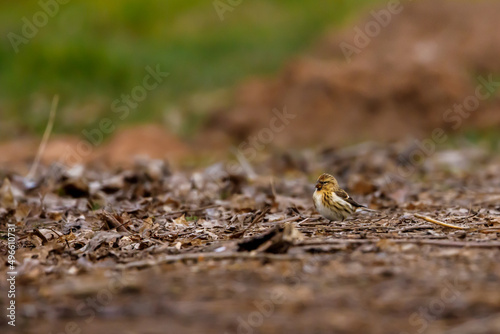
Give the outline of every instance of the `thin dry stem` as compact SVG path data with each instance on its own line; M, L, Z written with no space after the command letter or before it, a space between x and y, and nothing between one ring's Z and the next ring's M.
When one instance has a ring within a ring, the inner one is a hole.
M52 101L48 122L41 141L40 145L33 163L26 177L28 179L33 179L37 169L40 163L40 159L44 152L51 133L52 131L55 119L57 107L59 100L59 96L55 95Z
M415 217L420 218L432 223L450 228L465 230L471 229L468 227L464 227L450 224L439 221L429 217L418 214L414 214Z

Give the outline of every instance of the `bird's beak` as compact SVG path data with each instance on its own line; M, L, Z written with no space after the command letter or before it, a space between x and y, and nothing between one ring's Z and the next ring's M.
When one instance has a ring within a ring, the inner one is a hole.
M317 190L321 190L322 188L322 184L319 182L317 182L315 186L315 187Z

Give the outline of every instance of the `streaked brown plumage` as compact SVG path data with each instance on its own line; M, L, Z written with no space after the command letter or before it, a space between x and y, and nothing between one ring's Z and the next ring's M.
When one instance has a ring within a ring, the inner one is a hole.
M355 212L358 207L366 207L354 201L344 190L340 188L336 179L331 174L323 173L318 179L316 185L316 189L313 195L313 199L316 210L324 217L330 220L342 221Z

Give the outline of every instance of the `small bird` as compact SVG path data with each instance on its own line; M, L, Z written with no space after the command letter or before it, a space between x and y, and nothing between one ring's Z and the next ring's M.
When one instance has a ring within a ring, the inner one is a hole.
M319 177L315 186L315 191L313 195L313 199L316 210L324 217L332 221L342 221L355 212L359 207L366 208L366 206L360 204L353 200L347 193L347 192L340 188L336 179L331 174L324 173Z

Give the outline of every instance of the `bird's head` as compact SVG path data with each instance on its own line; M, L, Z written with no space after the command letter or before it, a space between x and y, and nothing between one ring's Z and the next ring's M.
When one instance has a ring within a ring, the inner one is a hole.
M339 186L337 181L332 175L325 173L321 175L320 176L317 181L315 186L316 190L321 191L319 190L332 191L338 190Z

